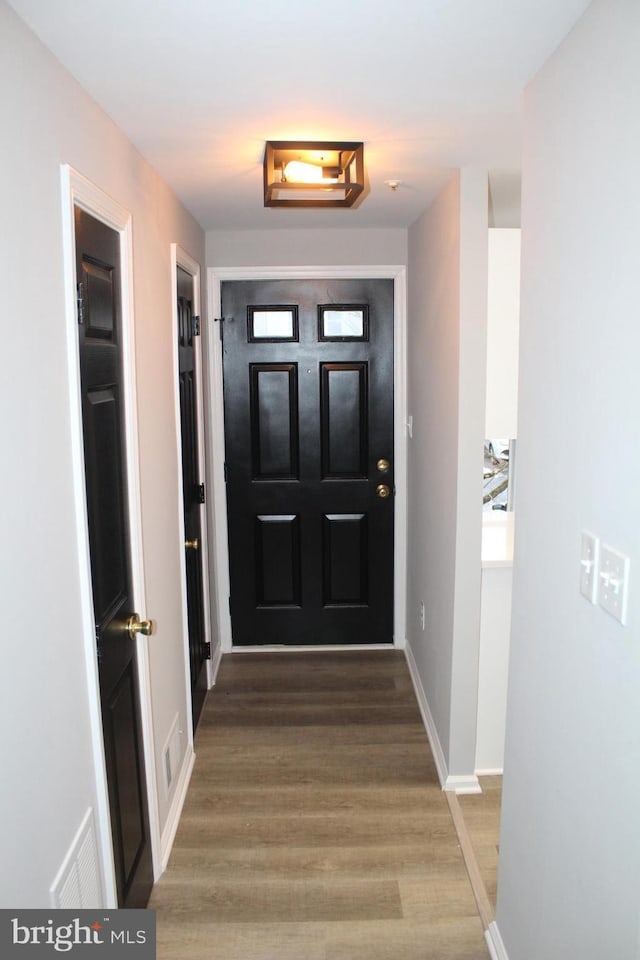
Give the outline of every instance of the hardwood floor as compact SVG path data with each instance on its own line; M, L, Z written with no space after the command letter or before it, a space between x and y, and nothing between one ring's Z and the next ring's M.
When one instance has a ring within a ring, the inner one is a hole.
M155 887L149 906L157 910L158 960L448 960L487 960L482 928L444 794L440 787L403 654L395 651L353 652L235 654L224 656L215 688L209 693L196 738L196 764L168 869Z
M502 790L502 776L481 776L480 781L482 794L460 796L458 799L483 884L494 912L496 905L500 826L500 817Z

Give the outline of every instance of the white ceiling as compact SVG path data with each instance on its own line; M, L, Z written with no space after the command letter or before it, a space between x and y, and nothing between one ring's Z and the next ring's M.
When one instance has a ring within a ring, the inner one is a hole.
M205 229L339 226L350 227L405 227L426 208L452 168L477 163L494 171L496 184L519 168L521 91L589 4L587 0L348 0L343 4L314 0L8 0L15 9L157 169ZM263 209L261 161L266 139L321 139L364 140L369 192L357 209L305 211ZM383 182L392 178L403 182L394 193Z

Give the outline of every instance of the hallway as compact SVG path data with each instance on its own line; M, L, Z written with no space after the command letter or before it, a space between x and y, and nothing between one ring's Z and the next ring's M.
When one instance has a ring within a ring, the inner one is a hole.
M158 960L376 960L479 960L488 956L480 922L444 794L442 793L402 652L336 652L225 655L216 683L206 702L195 745L197 760L168 869L156 886L149 905L158 911Z

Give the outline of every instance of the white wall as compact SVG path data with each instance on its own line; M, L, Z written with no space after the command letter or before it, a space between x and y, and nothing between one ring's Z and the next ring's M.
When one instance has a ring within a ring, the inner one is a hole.
M477 723L475 766L477 775L503 772L505 734L512 593L512 567L506 564L499 566L483 566L482 578Z
M487 374L486 406L485 417L485 437L517 439L517 405L520 295L520 262L521 228L496 228L489 230L488 253Z
M2 604L2 673L0 697L0 728L3 786L0 795L0 906L48 906L50 885L87 808L97 801L91 746L71 461L72 403L66 377L65 313L60 165L69 163L133 214L136 343L147 611L158 622L158 633L150 642L153 723L159 752L176 712L186 722L187 703L179 584L181 548L179 537L178 458L173 396L170 242L175 241L202 263L204 259L204 234L136 151L7 6L0 0L0 126L3 131L0 178L2 220L3 372L0 382L3 468L1 476L3 510L0 553ZM169 804L161 789L159 799L161 827L167 819Z
M487 206L488 182L486 170L462 169L461 174L460 262L460 306L458 459L456 526L456 558L454 604L453 663L449 775L465 777L475 769L481 589L482 489L481 466L484 436L484 399L486 395L486 341L488 262L488 219Z
M270 266L395 265L404 265L407 261L407 231L403 229L336 229L327 228L314 230L265 230L209 231L206 237L206 251L207 265L211 267Z
M484 416L487 267L487 172L467 169L455 174L433 203L409 230L408 341L408 414L413 417L413 439L409 441L408 484L409 537L408 560L408 642L433 720L449 776L458 777L474 776L480 605L481 471ZM420 630L420 602L425 604L425 631Z
M640 4L635 0L596 0L526 91L522 226L523 236L518 469L518 529L516 535L510 677L497 919L510 960L600 960L605 957L627 960L639 957L640 809L640 468L639 441L640 272L639 265L640 180L639 176ZM631 590L626 628L578 594L580 531L587 527L631 557Z

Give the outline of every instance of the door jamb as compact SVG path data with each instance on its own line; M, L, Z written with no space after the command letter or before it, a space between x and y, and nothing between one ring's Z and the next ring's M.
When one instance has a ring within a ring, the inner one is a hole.
M78 206L119 233L122 288L123 405L125 418L125 443L127 462L127 503L129 523L133 604L144 619L146 608L139 475L139 454L137 424L133 286L132 216L129 212L68 164L61 165L63 245L68 379L70 395L71 447L75 512L76 542L78 555L88 700L93 752L97 831L106 906L117 907L117 898L107 783L95 634L86 496L78 333L77 327L74 206ZM147 638L138 635L136 649L142 729L145 755L145 774L154 880L160 875L160 836L152 720L150 672Z
M173 365L174 397L178 459L178 490L181 505L183 501L181 430L181 421L178 371L179 365L177 338L178 325L177 304L177 267L184 269L192 277L193 314L201 314L200 265L179 244L171 243L173 332ZM204 379L202 337L202 328L200 336L194 339L194 363L198 388L196 392L198 464L201 480L205 480L206 467L204 400ZM201 531L200 560L202 567L204 634L204 642L212 642L211 605L209 584L208 509L209 493L205 482L206 503L201 507ZM187 705L187 720L189 731L189 746L193 749L193 730L190 679L188 613L186 585L186 559L183 551L180 558L181 574L181 593L186 679ZM180 511L179 524L180 543L185 542L184 513ZM208 689L213 684L212 661L206 663Z
M394 578L394 648L403 650L406 645L406 567L407 545L407 458L406 267L402 265L348 266L321 267L208 267L208 332L206 352L210 405L207 435L207 449L213 488L213 507L208 516L219 518L211 531L211 541L214 546L215 558L218 629L223 652L238 651L232 644L230 611L228 601L230 596L226 490L224 475L225 446L224 437L222 362L221 340L216 321L221 315L221 283L226 280L312 279L394 279L394 449L395 471Z

